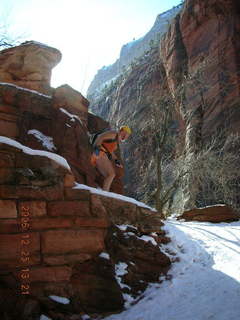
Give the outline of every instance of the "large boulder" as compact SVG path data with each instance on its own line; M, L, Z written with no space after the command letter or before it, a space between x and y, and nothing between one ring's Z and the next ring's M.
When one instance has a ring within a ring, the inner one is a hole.
M179 215L178 219L183 219L187 221L192 221L211 222L216 223L223 222L227 222L236 221L240 219L240 217L233 209L228 206L222 205L217 205L215 206L208 207L202 208L197 208L184 212L180 217Z
M59 50L38 42L32 41L28 41L18 46L2 50L0 53L0 82L12 83L22 87L38 91L45 94L52 95L53 90L50 86L51 74L52 68L56 66L61 60L61 54Z

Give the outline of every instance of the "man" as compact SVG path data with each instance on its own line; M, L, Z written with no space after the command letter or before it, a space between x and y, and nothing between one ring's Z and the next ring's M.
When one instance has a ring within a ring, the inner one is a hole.
M103 190L109 191L113 180L116 174L113 165L112 160L114 160L116 166L122 167L114 152L118 147L118 143L123 142L127 140L131 133L131 129L127 126L122 126L118 131L112 130L106 131L98 135L93 145L94 151L92 155L91 162L99 171L103 175L104 179L103 186Z

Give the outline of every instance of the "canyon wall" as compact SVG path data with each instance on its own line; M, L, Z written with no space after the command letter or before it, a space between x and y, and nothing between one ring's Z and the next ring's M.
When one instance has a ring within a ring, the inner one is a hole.
M116 62L109 66L105 66L98 71L91 83L88 89L87 96L90 99L94 98L95 99L100 95L102 90L106 87L110 85L111 81L115 81L118 76L122 73L135 61L142 56L154 46L158 43L162 35L167 31L170 24L173 19L179 12L182 8L181 4L165 12L158 15L154 24L147 34L140 38L126 44L122 46L119 58Z
M159 43L159 49L154 48L148 53L143 56L96 99L90 100L90 108L97 114L106 117L113 125L126 124L133 128L133 134L130 141L123 148L124 157L128 160L126 164L126 187L127 193L141 199L147 200L151 204L152 193L156 186L156 168L154 134L156 121L161 127L161 118L157 113L163 113L167 104L162 103L162 98L171 100L172 117L168 125L172 136L177 136L181 139L176 141L176 149L171 151L175 154L184 149L189 154L199 152L212 139L221 135L224 141L233 133L237 134L239 130L239 112L240 108L239 89L239 29L240 25L239 4L234 0L209 1L187 0L184 4L182 11L175 17L168 30ZM185 202L186 208L190 209L195 206L211 204L215 201L195 187L195 182L190 179L185 183L186 187L184 193L178 194L174 200L176 204Z

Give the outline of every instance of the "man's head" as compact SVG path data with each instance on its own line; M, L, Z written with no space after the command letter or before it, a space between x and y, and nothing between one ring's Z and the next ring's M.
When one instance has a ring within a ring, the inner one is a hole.
M128 126L122 126L121 128L120 126L119 135L120 139L122 142L126 140L131 135L132 131Z

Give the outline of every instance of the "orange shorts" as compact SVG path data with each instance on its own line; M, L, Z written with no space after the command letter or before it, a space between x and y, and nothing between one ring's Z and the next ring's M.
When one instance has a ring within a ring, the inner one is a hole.
M105 152L100 150L99 155L96 155L94 151L94 153L92 153L90 163L91 161L91 163L95 168L96 164L97 159L98 159L104 155L105 153Z

